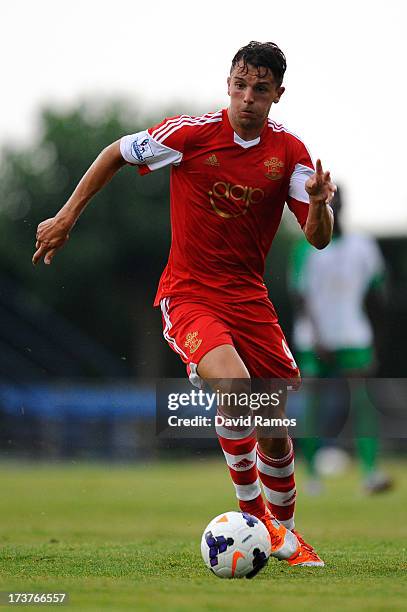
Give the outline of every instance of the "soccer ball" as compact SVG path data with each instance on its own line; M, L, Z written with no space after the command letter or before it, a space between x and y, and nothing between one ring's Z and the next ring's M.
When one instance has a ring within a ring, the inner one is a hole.
M201 542L201 552L205 565L217 576L221 578L252 578L267 564L271 551L271 540L267 529L263 523L255 517L247 513L231 511L219 515L210 522L204 531Z
M338 447L321 447L316 454L314 460L317 473L321 476L329 477L334 476L338 476L346 472L350 463L350 458L346 451Z

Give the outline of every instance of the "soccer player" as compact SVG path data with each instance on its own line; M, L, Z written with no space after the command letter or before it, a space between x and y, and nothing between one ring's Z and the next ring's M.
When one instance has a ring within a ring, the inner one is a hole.
M272 103L278 103L285 90L282 84L286 66L285 56L276 44L253 41L235 53L227 83L230 104L228 108L196 117L185 115L170 118L147 130L126 136L105 148L88 170L67 202L55 216L38 225L34 264L43 259L47 265L68 239L71 230L91 197L104 186L124 164L134 164L142 175L171 164L171 208L172 242L168 262L159 284L154 306L161 306L165 339L186 364L191 383L219 380L217 389L222 391L222 379L228 392L230 380L247 381L251 378L299 380L299 371L286 342L263 280L264 262L280 222L285 202L295 215L308 241L318 249L325 247L331 239L333 220L330 205L336 187L318 159L315 170L308 150L299 138L268 117ZM276 437L256 435L256 429L235 430L220 426L217 431L235 487L240 508L262 519L270 532L273 555L293 565L324 565L323 561L294 528L295 487L293 445L286 432ZM260 482L263 486L266 502L262 496Z
M297 360L304 376L327 378L351 378L350 399L356 439L356 447L363 474L363 488L369 494L384 492L393 486L392 480L378 469L378 418L367 394L364 383L358 379L372 375L376 366L375 343L377 346L379 311L383 311L383 298L385 278L385 265L377 244L371 237L358 233L343 232L342 221L343 204L339 188L335 194L333 239L329 248L321 252L315 251L304 240L298 241L293 250L290 285L297 305L293 337ZM313 436L300 440L310 476L309 491L317 493L321 488L315 466L315 457L321 442ZM311 394L308 398L307 420L315 419L320 408L319 393Z

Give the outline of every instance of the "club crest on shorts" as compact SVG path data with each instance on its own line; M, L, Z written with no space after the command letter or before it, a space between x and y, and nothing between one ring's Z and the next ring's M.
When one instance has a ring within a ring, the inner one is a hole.
M283 177L283 173L284 163L278 157L273 157L263 162L267 169L265 176L271 180L278 180Z
M202 341L203 340L198 338L198 333L199 332L195 331L193 332L189 332L186 336L186 340L184 344L185 348L188 348L191 354L193 353L198 349L202 342Z

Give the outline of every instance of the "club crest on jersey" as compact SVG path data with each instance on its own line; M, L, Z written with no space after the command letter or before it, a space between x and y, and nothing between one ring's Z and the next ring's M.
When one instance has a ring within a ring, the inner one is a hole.
M154 156L154 154L149 143L149 140L146 136L140 139L136 139L132 144L131 149L132 154L138 161L143 162L147 159Z
M186 336L186 340L184 344L185 348L189 348L189 350L191 354L195 352L198 349L202 342L202 341L203 340L198 338L198 333L199 332L195 331L193 332L189 332Z
M263 162L267 169L265 176L271 180L278 180L283 177L283 173L284 163L278 157L273 157Z
M215 154L212 154L203 162L207 165L212 166L216 166L216 167L220 166L220 164Z

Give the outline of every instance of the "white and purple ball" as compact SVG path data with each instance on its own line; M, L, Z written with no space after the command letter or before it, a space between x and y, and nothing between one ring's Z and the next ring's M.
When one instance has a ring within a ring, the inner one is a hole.
M267 529L259 519L247 513L231 511L219 515L210 522L204 531L201 542L201 552L205 565L217 576L221 578L252 578L267 564L271 551L271 545L270 536Z

